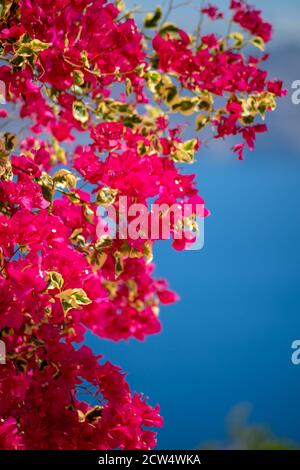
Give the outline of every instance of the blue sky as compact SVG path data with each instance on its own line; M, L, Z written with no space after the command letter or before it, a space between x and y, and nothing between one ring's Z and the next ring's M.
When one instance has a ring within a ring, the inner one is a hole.
M300 15L300 4L298 0L286 0L283 2L280 0L253 0L248 2L254 4L262 10L267 20L272 21L275 30L274 41L276 44L280 42L300 39L299 17ZM191 30L197 20L197 15L194 9L188 6L184 6L175 10L171 18L187 30ZM137 0L128 0L125 2L128 9L141 4L142 9L152 11L158 5L167 6L169 0L156 1L150 0L144 0L140 2ZM225 11L231 1L227 0L211 0L210 3L218 6ZM201 4L201 0L195 0L190 3L195 7ZM184 3L180 0L174 2L174 5Z
M248 155L246 161L240 163L232 157L227 144L214 144L200 152L195 168L199 186L213 215L206 222L206 241L203 251L178 253L171 250L166 242L156 247L157 275L168 278L172 286L181 295L181 300L176 306L162 309L163 333L150 338L144 343L133 342L116 344L90 337L90 343L94 349L129 372L128 379L133 389L144 392L151 397L151 404L160 403L166 426L159 432L159 448L190 449L202 442L224 438L224 420L231 408L241 402L251 403L253 408L252 420L268 424L277 435L289 437L300 442L300 413L299 398L300 368L291 364L291 344L294 339L300 339L300 151L300 107L292 105L289 95L279 106L276 114L269 120L270 133L259 138L255 153ZM294 79L300 79L300 29L298 25L300 1L252 0L264 10L266 18L273 21L275 28L272 59L269 66L273 74L284 77L288 89ZM194 13L187 9L177 10L177 17L186 29L193 23ZM142 1L143 8L154 8L157 2ZM228 3L212 1L221 6Z

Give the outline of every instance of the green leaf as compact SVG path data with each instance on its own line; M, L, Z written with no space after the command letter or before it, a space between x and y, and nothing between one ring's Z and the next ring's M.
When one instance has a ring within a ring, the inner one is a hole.
M15 148L17 140L15 135L11 133L7 132L3 135L4 139L5 150L9 152Z
M122 122L124 126L132 129L137 125L141 123L142 121L142 119L137 115L131 115L133 116L127 115L122 118Z
M56 172L53 176L53 180L56 186L63 188L72 189L76 187L76 185L78 178L70 171L66 169L61 169Z
M262 51L265 51L266 48L264 40L260 37L258 36L251 38L251 43L256 47Z
M44 172L43 171L38 181L38 183L42 188L42 193L45 200L51 203L53 199L54 193L54 184L52 178L48 173Z
M123 256L121 252L117 251L114 253L115 263L115 276L118 277L124 270L124 265Z
M69 193L65 193L66 197L68 197L69 200L74 204L81 204L81 200L79 195L75 192L67 192Z
M175 112L179 112L182 114L186 115L190 115L194 113L196 109L196 107L198 103L198 98L194 97L192 98L188 97L184 97L177 100L172 106L172 110Z
M125 82L126 92L126 96L128 96L132 93L133 89L131 80L128 78L126 78Z
M95 215L94 216L94 212L86 203L83 207L83 213L85 218L89 223L93 224Z
M192 163L194 160L196 147L197 145L197 139L192 139L185 142L180 143L176 145L176 150L172 155L173 160L177 162L186 163Z
M82 228L78 228L73 231L70 237L70 242L71 240L72 244L79 246L85 246L85 239L82 234L83 230Z
M97 423L101 417L102 416L104 407L98 405L94 407L86 412L85 416L85 420L86 420L91 423Z
M144 243L144 245L143 250L145 255L147 264L151 263L153 259L153 255L152 244L150 240L149 240Z
M199 114L196 118L196 130L198 131L204 128L209 121L209 117L201 114Z
M61 274L57 272L53 271L47 271L46 274L47 289L49 290L56 289L61 289L64 283L64 280Z
M114 203L117 195L118 194L118 190L117 189L113 189L109 187L104 187L99 191L98 191L96 199L97 204L105 206L108 206Z
M1 151L0 152L0 179L5 180L12 180L13 178L12 167L10 161L4 158L2 158ZM0 257L0 265L2 265L1 260L1 256ZM1 254L1 252L0 251L0 256Z
M73 117L77 120L84 124L88 121L89 117L89 114L87 109L85 105L82 101L74 101L72 107L73 113Z
M146 75L147 85L152 93L155 93L155 99L163 100L165 102L170 106L174 102L178 100L178 91L176 87L173 83L170 77L163 75L156 71L150 70Z
M212 94L206 91L204 91L199 95L198 100L198 109L204 111L211 112L213 108L214 99Z
M74 288L76 289L68 289L60 293L55 296L61 300L62 305L65 312L66 313L73 308L76 309L81 309L82 307L83 306L91 304L92 302L88 297L86 293L83 289L79 288Z
M27 39L25 36L22 38L22 42L18 42L19 47L16 51L16 55L24 57L28 57L32 56L37 53L45 50L49 48L50 44L48 43L43 42L37 39L34 39L30 41L27 41L28 37Z
M123 0L115 0L115 4L118 9L120 12L124 10L125 8L125 4Z
M88 58L87 51L81 51L80 56L81 54L81 57L84 67L88 69L90 65L89 62Z
M177 96L178 95L178 91L176 86L174 85L167 89L166 90L166 99L167 104L171 104Z
M162 78L161 74L158 72L154 70L149 70L146 75L147 84L151 92L154 93L156 92L156 88L157 86L160 82Z
M82 86L84 83L84 73L80 70L74 70L73 72L74 84L78 86Z
M228 35L229 38L235 40L233 48L239 49L243 47L244 43L244 37L242 33L240 32L233 32Z
M145 18L144 23L144 27L147 28L155 28L162 17L162 9L158 6L153 13L148 13Z
M52 140L52 146L54 153L55 162L54 163L58 162L62 164L67 164L66 152L65 151L59 144L57 140L53 137Z
M164 35L169 34L170 36L174 36L178 33L179 29L175 24L169 23L164 23L160 29L159 30L159 34L162 36L166 36Z
M25 57L29 57L33 55L33 51L30 47L29 45L22 45L17 51L17 55L20 56Z
M34 52L40 52L45 50L49 48L50 44L48 43L43 42L37 39L35 39L30 42L30 46Z

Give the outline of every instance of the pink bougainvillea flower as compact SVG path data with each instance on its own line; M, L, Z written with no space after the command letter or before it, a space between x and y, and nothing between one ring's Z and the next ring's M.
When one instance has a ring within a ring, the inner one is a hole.
M218 7L210 4L209 5L205 7L201 10L203 14L207 15L211 20L215 20L222 19L224 16L224 14L220 11Z

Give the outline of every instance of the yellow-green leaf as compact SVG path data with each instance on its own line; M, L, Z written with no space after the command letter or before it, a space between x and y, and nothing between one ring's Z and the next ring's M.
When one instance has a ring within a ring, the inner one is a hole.
M76 309L81 309L82 307L83 306L91 304L92 302L88 297L86 293L83 289L79 288L74 288L76 289L68 289L56 295L56 297L60 299L64 310L65 312L66 313L73 308Z
M76 192L72 191L73 192L69 192L65 194L68 199L74 204L81 204L82 202L79 195Z
M177 162L186 163L192 163L194 160L195 156L195 152L197 144L197 139L192 139L185 142L179 143L176 146L176 150L172 155L173 160Z
M155 10L154 12L150 13L147 14L144 20L144 27L147 28L155 28L162 17L162 10L158 5Z
M42 188L43 197L49 202L53 202L52 201L54 194L54 183L52 177L46 172L42 172L42 173L38 181L38 183Z
M56 186L63 188L71 189L76 187L76 182L77 184L78 179L72 172L66 169L61 169L56 172L53 176L53 180Z
M80 86L82 86L84 83L84 73L80 70L74 70L73 72L73 76L75 85Z
M196 130L198 131L204 128L209 121L209 117L204 115L201 115L201 114L196 117Z
M84 124L88 121L89 117L89 114L87 109L84 103L83 102L78 100L77 102L76 99L73 103L72 107L73 115L74 118Z
M115 263L115 276L118 277L124 270L124 265L123 256L121 252L117 251L114 253Z
M46 274L47 289L49 290L56 289L61 289L64 283L64 280L61 274L57 272L53 271L47 271Z
M25 57L29 57L35 54L36 53L43 51L49 48L50 44L48 43L43 42L37 39L34 39L29 42L20 42L18 43L19 47L17 48L16 53L19 56Z
M177 112L179 112L184 115L190 115L194 113L197 108L198 101L198 97L185 97L177 100L172 104L172 111Z
M147 264L151 263L153 259L153 255L152 244L150 240L149 240L144 243L144 252L146 259Z
M83 207L83 211L85 219L90 223L93 224L94 220L94 212L86 203Z
M54 163L58 162L62 164L66 164L67 162L66 153L64 149L60 146L57 140L53 137L52 142L52 146L54 154L52 156L52 163Z
M118 191L117 189L113 189L109 187L104 187L99 191L98 191L96 199L97 204L105 206L109 206L115 202Z
M48 43L43 42L37 39L33 39L30 43L30 47L32 48L34 52L38 52L43 51L49 48L50 44Z
M244 35L240 32L233 32L228 35L229 38L234 40L234 43L233 47L237 49L239 49L243 47L244 43Z
M171 37L177 34L179 30L178 26L174 25L176 24L168 23L164 23L160 29L159 28L159 33L161 36L165 36L167 34L171 36Z
M81 51L80 55L81 55L82 62L84 66L84 67L89 68L90 64L89 63L87 52L88 51Z
M251 43L256 47L262 51L265 51L266 47L264 40L260 37L258 36L251 38Z

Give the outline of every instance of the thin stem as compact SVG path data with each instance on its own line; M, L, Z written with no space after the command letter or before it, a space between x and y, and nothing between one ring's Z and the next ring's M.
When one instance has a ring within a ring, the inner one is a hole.
M8 266L9 263L20 250L20 246L18 246L18 247L7 261L5 262L0 270L0 273L2 273L4 269Z
M116 76L114 75L121 76L125 76L133 74L135 71L135 69L129 71L121 72L116 71L114 72L110 72L102 73L101 71L91 70L79 64L76 64L71 61L66 57L64 55L63 59L64 57L65 62L74 67L78 69L82 69L87 72L100 78L110 76ZM95 60L96 56L95 57L90 60Z
M205 5L205 0L201 0L200 9L200 13L199 20L197 25L195 34L196 44L196 49L199 44L199 43L201 32L202 27L204 19L203 9Z
M87 181L86 180L83 184L78 187L78 190L80 190L86 186L86 185L90 183Z
M121 16L117 19L117 21L118 23L125 19L131 18L130 17L131 15L135 13L146 13L142 11L141 12L141 7L137 5L138 6L135 6L130 10L126 12Z
M14 120L13 118L9 118L0 126L0 130L4 129L7 125Z
M227 31L225 36L224 41L225 48L227 48L228 41L232 26L233 22L233 17L231 17L228 25Z
M192 2L190 1L186 1L184 2L183 2L173 6L173 10L180 8L184 6L191 5Z
M20 171L30 176L32 176L32 174L26 170L22 168L15 164L12 164L12 167L18 170L19 171Z
M87 205L85 204L92 205L97 205L96 202L90 201L86 201L80 198L77 194L76 192L76 195L78 199L78 201L82 204ZM69 193L60 188L56 187L55 189L59 192L66 196L67 198L69 194Z
M161 21L161 24L164 24L168 19L174 7L174 0L169 0L168 8L167 8L166 12Z

